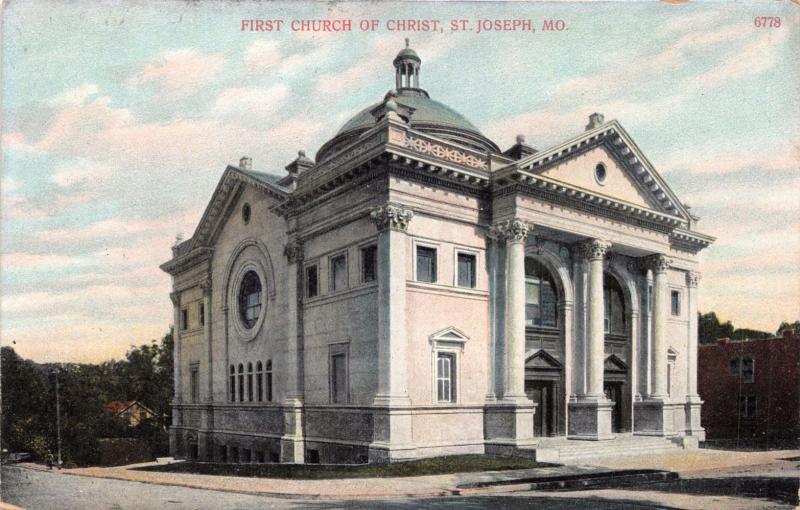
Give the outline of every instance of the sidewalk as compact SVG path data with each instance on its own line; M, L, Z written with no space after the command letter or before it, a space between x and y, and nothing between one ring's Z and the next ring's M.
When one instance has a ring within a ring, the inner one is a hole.
M514 486L513 482L531 478L560 477L570 475L591 475L615 470L632 469L652 469L678 472L682 478L699 477L741 469L757 471L769 469L791 473L797 469L797 463L780 459L800 456L800 450L764 452L739 452L708 450L697 450L664 454L590 459L583 465L518 470L483 472L411 477L310 480L254 478L145 471L130 469L156 463L105 468L95 467L60 470L64 474L105 478L249 494L305 499L361 499L471 495L498 492L516 492L530 490L524 482ZM42 470L47 468L34 464L19 464L24 467ZM503 485L479 486L488 482L499 482Z

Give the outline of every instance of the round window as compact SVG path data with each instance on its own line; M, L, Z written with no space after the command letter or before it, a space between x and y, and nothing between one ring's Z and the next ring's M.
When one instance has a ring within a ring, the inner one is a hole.
M251 328L257 323L262 311L262 287L260 279L255 271L248 271L244 276L240 285L238 300L239 300L239 313L242 322L247 329Z
M607 174L605 166L601 163L598 163L595 169L595 177L598 183L602 184L605 182Z
M249 223L251 215L251 208L249 204L245 203L242 209L242 217L245 224Z

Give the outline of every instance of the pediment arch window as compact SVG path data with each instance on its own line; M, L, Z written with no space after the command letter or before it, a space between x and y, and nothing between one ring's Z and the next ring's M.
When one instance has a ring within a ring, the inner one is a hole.
M558 324L558 292L552 274L545 265L533 258L526 256L525 263L526 305L526 325L535 327L556 328Z
M623 337L627 334L626 313L625 301L622 288L616 278L608 274L604 274L604 305L605 309L604 320L604 331L607 336Z

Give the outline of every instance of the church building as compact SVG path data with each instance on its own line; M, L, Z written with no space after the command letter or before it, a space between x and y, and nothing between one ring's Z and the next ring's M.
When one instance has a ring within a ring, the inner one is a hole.
M451 454L486 453L556 460L574 445L607 445L637 438L687 447L704 440L697 386L698 253L714 239L695 230L698 220L678 198L619 123L595 112L573 137L547 149L535 149L521 136L505 151L460 114L429 95L420 82L421 58L407 46L394 58L395 86L382 100L358 112L310 159L303 151L277 176L277 162L245 158L226 168L192 237L173 246L172 258L160 267L173 277L175 363L171 450L176 457L221 462L357 463L391 461Z

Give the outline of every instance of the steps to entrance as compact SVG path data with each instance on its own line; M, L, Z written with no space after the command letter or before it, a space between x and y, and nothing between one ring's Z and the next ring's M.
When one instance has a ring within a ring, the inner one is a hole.
M538 444L529 448L521 448L520 453L527 456L532 456L537 460L564 463L574 463L593 458L665 453L676 452L682 449L679 445L668 438L626 435L617 435L614 439L599 441L571 440L563 437L557 438L543 438L539 440Z

